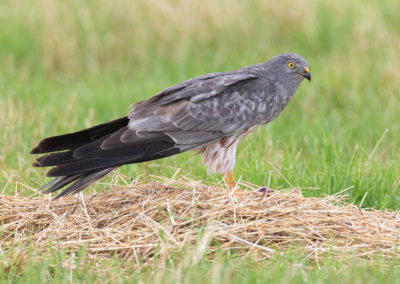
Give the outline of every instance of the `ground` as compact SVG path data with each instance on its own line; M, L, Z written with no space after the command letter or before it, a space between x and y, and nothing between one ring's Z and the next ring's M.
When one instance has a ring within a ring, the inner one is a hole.
M217 2L191 1L119 1L117 5L109 1L10 1L0 3L0 127L2 135L0 142L0 191L6 195L30 195L46 180L43 169L31 169L32 158L27 152L43 137L75 130L125 115L130 104L148 97L162 89L191 77L210 72L225 71L260 62L282 52L296 52L309 60L313 78L311 83L304 82L290 104L274 122L250 135L239 145L235 175L243 180L277 189L300 187L305 196L322 196L336 193L346 188L352 202L366 208L396 210L400 209L400 123L399 103L400 55L399 2L394 0L382 1L279 1L221 1ZM311 261L300 251L296 250L261 261L231 259L225 255L215 262L203 257L198 263L183 262L185 251L163 267L148 267L142 271L126 268L117 256L94 264L85 258L85 248L78 252L82 260L82 269L61 266L71 255L66 251L54 251L52 256L42 256L32 247L1 248L0 261L0 279L5 282L43 280L65 282L72 280L93 282L97 279L122 282L129 280L163 282L190 282L205 274L211 282L232 281L251 283L255 281L333 282L339 273L344 282L392 282L399 276L396 270L397 260L378 259L360 261L349 256L348 260L331 259L319 264ZM152 181L151 175L171 177L178 171L193 178L216 184L222 180L220 176L208 176L198 157L190 153L142 165L123 167L119 173L143 182ZM100 184L85 192L102 191L106 185ZM28 253L22 260L19 256L19 249ZM104 183L114 182L109 177Z

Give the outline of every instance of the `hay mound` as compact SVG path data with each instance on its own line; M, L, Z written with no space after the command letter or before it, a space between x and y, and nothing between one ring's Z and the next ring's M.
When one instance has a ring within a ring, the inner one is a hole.
M211 254L217 250L232 251L261 259L294 246L299 246L309 252L311 256L317 258L327 252L339 255L343 252L349 252L359 256L394 255L399 244L400 217L398 212L394 212L360 209L355 205L343 203L343 196L332 196L324 198L304 198L299 190L285 190L273 192L268 198L265 194L239 190L233 193L220 188L215 188L181 178L180 181L155 182L148 184L114 189L108 192L84 195L84 199L69 197L50 202L48 197L0 196L0 216L1 230L0 237L3 249L32 243L39 248L48 249L50 239L54 248L68 248L75 250L85 244L90 257L109 257L113 252L125 259L143 263L151 261L156 256L164 259L187 245L194 245L204 253Z

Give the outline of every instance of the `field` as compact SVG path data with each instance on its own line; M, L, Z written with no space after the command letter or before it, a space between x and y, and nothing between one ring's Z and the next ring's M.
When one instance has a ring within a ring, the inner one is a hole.
M303 195L320 197L346 190L350 202L365 208L396 210L400 209L400 32L400 1L344 1L228 1L160 1L109 1L3 0L0 5L0 189L2 194L29 196L48 179L44 178L44 170L31 168L32 158L28 152L43 137L76 130L126 115L130 104L148 97L162 89L191 77L209 72L226 71L261 62L279 53L295 52L306 58L311 64L312 81L303 83L290 104L274 122L256 131L239 144L235 175L245 181L279 190L294 187L302 189ZM80 268L62 266L70 257L69 251L53 251L50 256L43 256L33 247L16 247L10 250L0 245L0 282L95 282L101 280L106 282L203 283L205 275L211 283L318 282L336 283L338 275L344 283L393 283L399 279L399 259L360 260L349 255L345 260L331 257L320 263L312 262L303 251L295 249L259 262L222 255L214 260L203 258L195 262L188 261L184 252L163 267L151 266L140 270L116 257L96 262L87 260L84 246L78 253ZM147 182L152 181L152 175L171 177L177 172L211 184L221 183L221 176L208 175L198 156L186 153L158 161L123 167L118 173ZM84 191L91 192L104 189L103 183ZM22 260L18 255L21 249L27 254ZM110 176L102 182L112 181Z

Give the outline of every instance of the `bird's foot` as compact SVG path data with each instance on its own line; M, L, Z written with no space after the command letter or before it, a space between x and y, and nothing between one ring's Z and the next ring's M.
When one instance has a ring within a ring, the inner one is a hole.
M229 191L231 192L233 190L237 187L238 187L236 183L232 172L229 172L224 178L225 184L228 190Z
M274 193L274 190L270 189L267 187L261 187L253 191L255 193L259 193L268 197L269 196L273 193Z

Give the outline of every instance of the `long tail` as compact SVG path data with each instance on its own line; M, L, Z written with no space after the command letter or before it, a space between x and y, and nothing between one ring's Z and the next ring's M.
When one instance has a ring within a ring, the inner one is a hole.
M65 195L77 193L99 180L117 168L125 164L142 162L161 158L177 154L181 152L175 144L174 140L162 132L141 132L132 130L127 127L129 120L126 116L119 119L102 124L83 130L73 133L57 136L47 138L41 141L30 153L35 154L51 153L46 155L39 157L33 165L36 167L53 167L47 172L47 176L56 177L52 181L42 187L40 190L46 193L54 192L68 185L55 199L59 198Z

